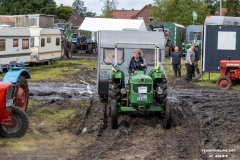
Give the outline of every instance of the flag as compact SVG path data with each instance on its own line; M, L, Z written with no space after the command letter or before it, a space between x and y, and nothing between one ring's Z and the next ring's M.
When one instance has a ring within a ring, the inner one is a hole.
M195 21L196 21L198 16L196 12L195 13L195 9L192 14L194 22Z

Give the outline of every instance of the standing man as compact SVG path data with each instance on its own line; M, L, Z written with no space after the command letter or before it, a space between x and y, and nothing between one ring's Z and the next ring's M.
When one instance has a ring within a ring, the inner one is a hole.
M170 61L173 67L175 78L178 78L176 77L180 78L181 76L181 70L182 56L180 51L179 53L179 49L178 46L175 46L174 51L171 56L171 60Z
M198 61L200 57L199 52L199 48L197 47L196 46L194 51L195 55L195 59L194 64L193 77L195 77L195 72L197 73L196 77L197 76L201 73L200 72L198 65Z
M191 81L192 79L194 65L195 57L194 48L195 50L195 44L192 44L190 48L188 50L186 55L186 59L185 63L187 70L187 74L186 78L187 82Z

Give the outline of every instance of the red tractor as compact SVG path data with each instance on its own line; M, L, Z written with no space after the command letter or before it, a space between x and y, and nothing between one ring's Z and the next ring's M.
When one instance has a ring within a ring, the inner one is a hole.
M19 138L25 135L28 129L29 125L29 121L27 116L25 112L28 104L28 96L29 98L28 89L28 85L26 79L30 78L30 75L23 64L19 64L15 63L17 64L12 64L8 66L8 71L4 77L3 82L0 82L0 137L7 138Z
M223 90L229 90L231 87L233 83L237 82L240 78L240 60L221 60L220 63L220 72L221 76L220 77L217 81L217 88Z

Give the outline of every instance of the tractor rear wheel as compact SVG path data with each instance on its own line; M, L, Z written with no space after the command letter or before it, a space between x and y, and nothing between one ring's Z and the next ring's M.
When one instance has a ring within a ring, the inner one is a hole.
M155 84L155 88L156 92L155 95L155 99L157 103L164 103L166 101L167 97L167 81L165 78Z
M67 48L65 52L66 57L70 59L71 57L72 59L72 54L69 48Z
M121 91L120 87L121 87L119 82L115 81L112 82L111 80L109 83L109 91L108 96L110 100L115 99L117 101L119 101L121 98L121 92L119 91Z
M113 99L113 100L110 101L111 115L111 125L112 129L117 129L118 127L118 116L117 105L117 101Z
M217 83L216 84L218 89L223 90L229 90L230 89L232 85L232 81L231 80L228 76L221 76L217 81Z
M77 50L77 46L76 43L71 43L71 51L72 55L74 52L75 54Z
M166 100L163 105L164 105L163 108L164 112L155 112L155 114L157 118L160 122L163 128L168 129L170 129L172 126L172 107L167 100Z
M163 116L162 123L163 128L168 129L170 129L172 126L172 106L167 102L169 101L165 101L164 104L164 113L161 115Z
M17 83L16 84L16 89L14 95L14 105L19 107L24 111L28 110L27 109L28 104L29 92L27 80L24 78L26 77L20 76Z
M17 107L13 107L12 110L12 112L10 116L12 117L12 124L8 126L6 126L2 124L0 126L0 136L4 138L19 138L25 135L29 127L29 121L27 116L26 113L19 108Z

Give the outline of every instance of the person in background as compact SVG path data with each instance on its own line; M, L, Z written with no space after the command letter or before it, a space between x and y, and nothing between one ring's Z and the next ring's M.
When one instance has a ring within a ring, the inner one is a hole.
M176 46L175 45L174 52L172 52L171 59L170 61L172 65L174 72L175 78L180 78L181 76L181 71L182 55L180 51L179 53L179 48L180 47Z
M146 61L143 57L143 54L141 50L139 49L135 49L133 55L133 57L131 58L128 70L129 70L129 73L133 73L136 70L145 70L147 66Z
M194 51L195 53L195 58L193 72L193 77L195 77L195 70L197 74L196 76L200 74L200 71L198 65L198 61L200 57L199 52L199 50L197 46Z
M187 73L186 80L188 82L192 80L193 70L195 58L195 51L194 53L195 48L195 44L192 44L190 48L188 50L186 55L186 59L185 64L187 69Z

